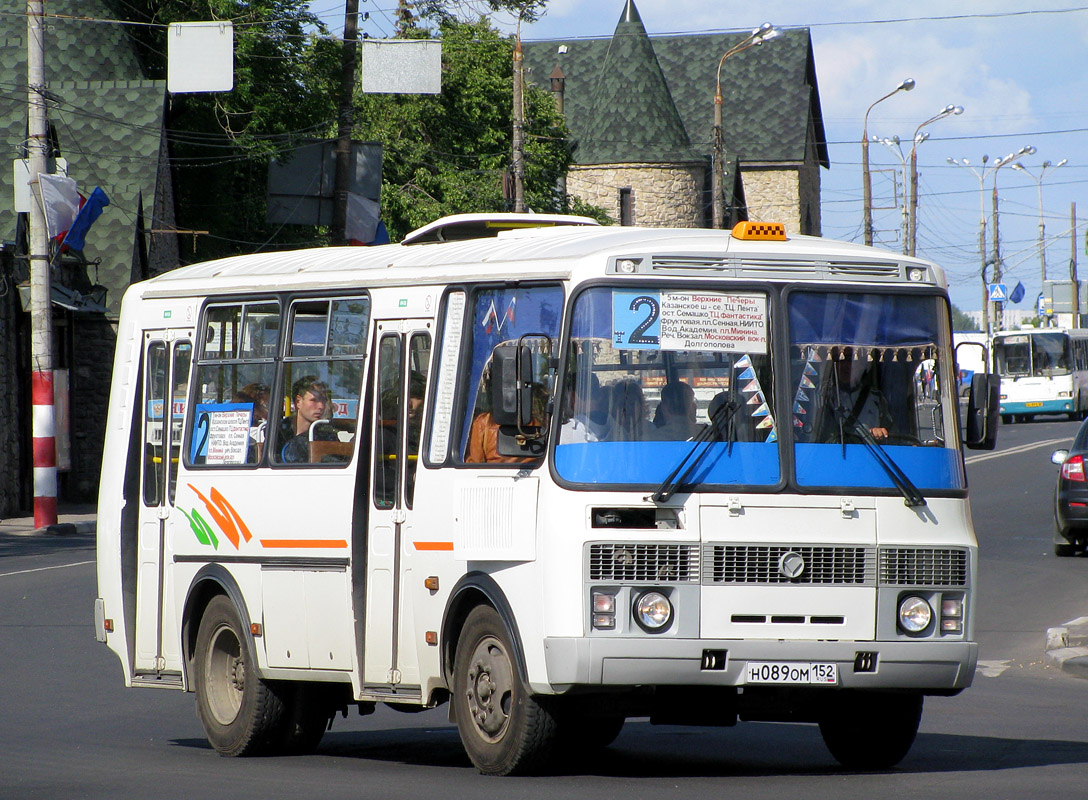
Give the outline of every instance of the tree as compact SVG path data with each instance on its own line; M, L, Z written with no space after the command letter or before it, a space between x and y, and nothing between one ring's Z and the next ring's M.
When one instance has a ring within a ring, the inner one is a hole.
M166 75L166 27L169 23L223 19L232 20L235 40L235 75L233 92L171 96L166 123L174 179L177 223L181 229L210 231L195 240L194 260L253 250L257 246L295 246L321 242L314 227L272 226L265 222L268 158L286 155L306 137L327 137L335 119L334 90L339 62L339 44L328 37L319 19L308 11L305 0L125 0L117 3L119 13L132 20L153 24L133 27L133 34L150 77L161 79Z
M382 142L384 148L382 216L393 239L448 213L498 211L509 207L503 189L510 160L512 89L512 40L491 27L485 18L469 23L447 16L441 20L437 33L443 44L442 95L430 97L367 95L357 96L355 137ZM531 85L525 92L526 195L528 207L539 212L562 212L570 209L557 191L558 179L568 168L572 156L569 133L550 93ZM415 27L401 35L423 37L432 33Z
M973 318L960 309L953 303L951 309L953 330L958 331L975 331L979 330L979 325Z

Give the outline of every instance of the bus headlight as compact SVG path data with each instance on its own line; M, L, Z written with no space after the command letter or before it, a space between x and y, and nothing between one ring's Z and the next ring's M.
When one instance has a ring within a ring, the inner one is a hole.
M673 618L673 610L670 600L663 594L656 591L650 591L639 596L635 602L634 609L634 617L639 626L648 632L659 632L668 628Z
M898 621L902 630L911 634L921 633L929 627L933 616L933 610L927 601L921 597L914 595L909 595L901 599L898 610Z

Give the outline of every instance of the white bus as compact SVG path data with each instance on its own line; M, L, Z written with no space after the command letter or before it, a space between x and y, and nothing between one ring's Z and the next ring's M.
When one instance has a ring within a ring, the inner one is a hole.
M313 749L338 710L425 709L448 702L468 755L484 774L537 771L556 754L609 745L629 717L674 724L733 725L745 719L816 723L834 758L851 767L882 768L901 760L915 739L925 695L952 696L971 684L978 654L973 629L977 550L968 507L945 275L932 263L850 244L785 234L779 225L745 223L730 231L573 226L518 230L458 241L256 254L189 266L130 287L122 303L99 501L96 633L120 657L126 686L191 690L210 743L225 756ZM979 375L968 411L968 445L991 449L996 428L996 382ZM165 398L173 400L175 436L160 433Z
M1042 328L999 332L993 335L992 348L995 373L1000 376L1000 412L1002 421L1009 423L1028 420L1038 414L1067 414L1070 419L1082 419L1088 412L1088 329L1071 329Z

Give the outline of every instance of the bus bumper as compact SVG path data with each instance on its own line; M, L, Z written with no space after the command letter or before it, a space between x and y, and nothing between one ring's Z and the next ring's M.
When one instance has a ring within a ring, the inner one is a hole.
M1065 413L1073 411L1073 398L1061 398L1050 400L1027 402L1011 402L1001 401L1000 406L1000 414L1021 415L1040 414Z
M548 684L554 692L564 692L576 686L640 686L663 685L704 686L745 686L747 662L834 663L838 666L838 688L873 689L907 689L945 693L970 686L978 659L978 643L966 641L815 641L723 640L546 638L544 642Z

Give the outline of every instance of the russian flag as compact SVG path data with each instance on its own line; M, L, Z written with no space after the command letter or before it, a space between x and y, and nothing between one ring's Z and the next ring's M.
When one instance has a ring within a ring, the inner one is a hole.
M100 187L96 187L88 198L81 203L79 210L66 235L61 243L62 247L66 247L77 250L82 250L85 245L86 235L92 225L101 215L105 207L110 204L108 197Z

